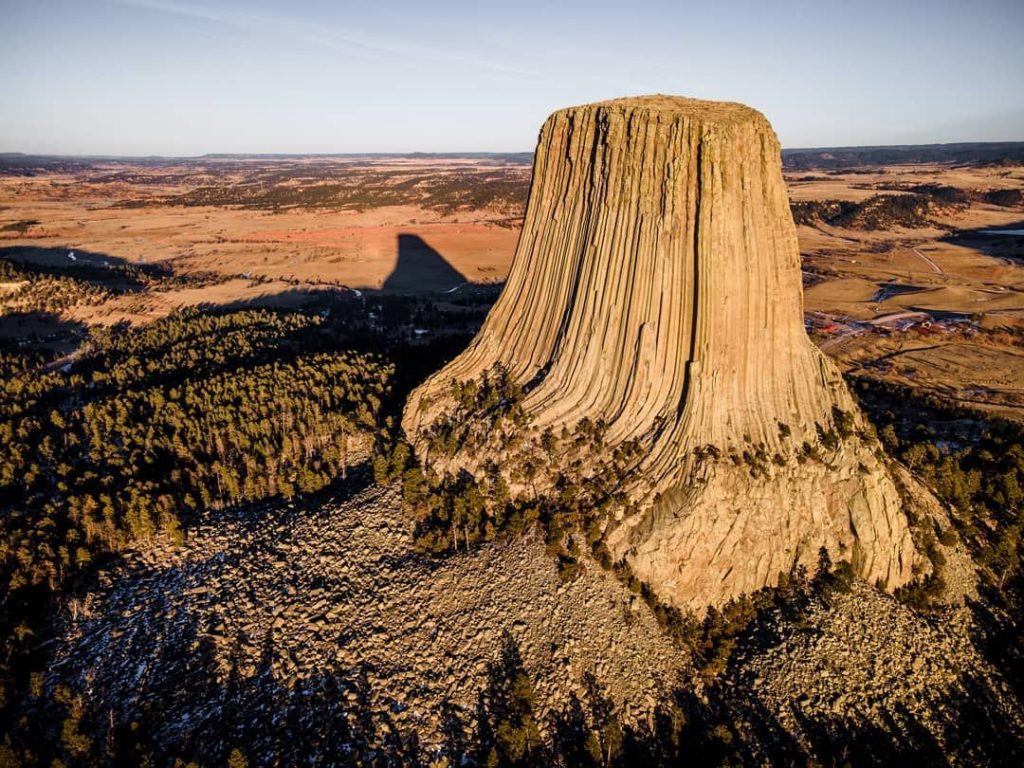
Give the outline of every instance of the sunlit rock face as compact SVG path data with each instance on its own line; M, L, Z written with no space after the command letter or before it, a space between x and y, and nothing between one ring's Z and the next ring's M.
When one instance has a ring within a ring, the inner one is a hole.
M632 503L609 519L602 534L605 544L663 599L684 607L706 606L775 582L798 563L814 568L821 546L870 581L894 588L910 580L914 550L896 488L836 367L809 341L804 330L799 251L782 175L779 142L763 115L739 104L656 96L624 99L559 110L541 128L525 221L506 286L470 347L411 394L402 425L424 463L438 472L478 474L488 461L511 473L522 444L548 430L563 437L585 419L603 425L603 451L636 440L642 456L623 477L622 488ZM522 406L529 420L516 441L504 433L484 445L442 456L430 453L426 438L431 426L454 409L452 383L477 379L497 364L523 389ZM513 495L543 494L573 451L549 447L547 464L529 484L510 480Z

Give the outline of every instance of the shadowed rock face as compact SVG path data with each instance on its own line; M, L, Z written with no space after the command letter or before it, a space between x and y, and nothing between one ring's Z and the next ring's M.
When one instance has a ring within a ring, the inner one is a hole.
M571 430L584 417L607 426L603 441L608 448L636 439L644 451L624 486L635 505L606 526L604 542L662 597L682 606L708 605L771 583L798 562L813 566L823 545L835 560L850 560L858 574L892 588L909 581L914 551L894 483L861 434L861 418L837 370L808 340L803 325L799 251L783 181L778 140L764 116L742 105L657 96L610 101L557 111L541 129L525 223L505 289L471 347L412 394L402 424L424 462L441 471L478 473L488 457L505 467L513 465L517 449L494 442L490 451L441 458L428 455L423 435L452 408L451 382L475 379L498 363L524 391L523 407L531 422L522 435L527 441L547 428ZM512 491L519 495L542 493L546 484L542 478ZM563 453L555 450L546 476L553 478Z

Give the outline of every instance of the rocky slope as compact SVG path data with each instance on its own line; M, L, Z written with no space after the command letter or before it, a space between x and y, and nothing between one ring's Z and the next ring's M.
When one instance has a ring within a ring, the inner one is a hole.
M920 764L1015 765L1022 759L1024 724L1019 701L1006 683L970 642L972 612L965 607L948 607L929 620L862 583L853 582L851 592L835 594L827 602L815 601L799 622L786 622L777 616L769 617L761 631L773 637L768 646L755 644L739 652L730 673L732 705L742 712L745 701L756 701L778 728L809 754L828 748L844 753L850 764L889 764L912 752Z
M690 653L671 643L644 602L590 560L581 576L563 585L542 541L527 537L436 560L415 554L396 489L373 486L299 503L240 508L231 519L212 515L177 550L162 540L138 544L91 589L72 600L45 684L68 687L99 733L142 729L170 766L172 755L219 766L236 746L253 765L464 765L479 754L494 707L493 687L511 653L533 683L537 724L544 742L585 739L603 709L642 742L673 744L687 764L751 764L917 764L938 754L953 765L1019 764L1024 733L1019 703L969 641L969 609L953 606L929 621L866 584L854 581L850 591L783 605L754 622L719 680L709 681L696 673ZM579 759L565 754L545 764L579 765ZM648 764L677 764L663 755Z
M346 500L243 510L236 520L214 520L195 531L184 548L174 549L158 542L129 551L125 564L103 578L106 586L77 603L50 675L87 693L87 703L129 719L148 704L160 706L161 743L183 743L196 725L220 714L231 681L250 690L253 708L247 717L282 716L286 708L275 696L319 690L329 678L339 688L334 706L384 721L394 732L415 733L423 750L441 749L446 742L444 712L451 712L470 732L476 728L476 705L508 643L512 643L526 668L536 677L537 713L544 725L550 714L566 710L571 696L585 697L585 677L591 676L629 723L646 722L673 690L690 657L672 644L643 603L597 566L564 586L542 543L530 537L433 562L412 553L411 529L394 488L371 487ZM214 731L223 738L236 723Z
M604 523L603 541L664 599L688 608L713 604L772 583L799 562L811 567L824 546L835 560L851 560L858 575L892 589L911 579L915 553L897 491L862 428L863 422L836 369L807 339L803 326L799 252L782 176L778 141L764 116L742 105L657 96L598 103L555 112L541 129L525 222L505 289L470 348L412 393L402 423L425 466L440 473L480 475L488 465L502 467L514 496L531 498L553 489L569 462L586 465L572 436L581 423L601 424L601 451L632 443L640 448L623 473L622 491L630 502ZM526 424L514 435L497 428L478 444L440 453L429 438L457 407L458 383L477 380L497 367L522 389ZM515 474L516 464L544 438L545 465L525 481Z

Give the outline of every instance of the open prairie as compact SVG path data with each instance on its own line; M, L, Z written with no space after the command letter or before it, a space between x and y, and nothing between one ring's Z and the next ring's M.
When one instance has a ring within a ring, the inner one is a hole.
M449 291L465 283L501 282L515 246L530 171L529 158L513 155L481 158L373 158L151 162L94 161L53 168L9 169L0 179L0 254L15 261L52 267L132 265L177 275L174 285L156 285L145 292L126 292L100 303L86 302L67 308L68 317L88 325L154 319L177 307L194 304L294 303L302 293L337 288L427 292Z
M966 167L931 164L820 172L788 172L787 181L798 227L805 282L804 304L809 333L847 372L895 382L1018 419L1024 414L1024 350L1020 347L1024 322L1024 209L1020 193L1024 185L1024 168L1017 166Z
M8 275L0 286L6 317L0 326L3 338L59 338L59 331L150 320L183 306L300 306L324 292L369 291L391 294L456 294L467 285L500 284L505 278L520 230L531 168L529 155L480 156L215 157L181 160L6 160L0 176L0 256L31 274ZM1024 236L1024 165L931 163L814 168L805 160L786 172L803 261L807 327L813 338L848 371L908 385L1008 415L1024 413ZM51 288L40 307L26 280L39 271L83 277L54 308Z

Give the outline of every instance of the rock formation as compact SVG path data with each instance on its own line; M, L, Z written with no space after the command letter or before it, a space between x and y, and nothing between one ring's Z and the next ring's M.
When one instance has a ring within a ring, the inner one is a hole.
M798 563L813 569L824 546L834 561L849 561L858 575L892 589L911 579L914 549L896 488L837 369L805 336L799 254L775 134L762 114L738 104L655 96L611 101L556 111L540 132L525 222L506 286L470 347L411 394L402 426L426 466L439 472L480 474L488 461L508 477L513 496L541 495L554 486L559 470L578 459L570 436L583 419L601 426L602 454L627 443L640 447L621 484L629 503L603 526L603 541L616 559L624 558L661 598L682 607L707 606L770 584ZM456 412L456 383L476 380L497 366L523 391L521 406L527 420L515 437L498 428L480 444L442 455L428 447L432 426ZM516 456L546 433L546 465L527 483L514 478Z

